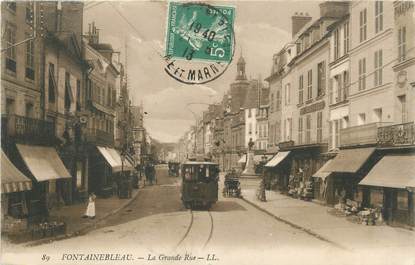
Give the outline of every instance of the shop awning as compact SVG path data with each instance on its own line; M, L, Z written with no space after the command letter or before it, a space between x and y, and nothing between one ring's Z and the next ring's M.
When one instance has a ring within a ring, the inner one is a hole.
M375 148L358 148L354 149L350 149L340 150L336 157L333 160L327 167L324 171L337 172L352 173L356 173L360 169L373 153L375 150Z
M37 181L41 182L44 181L60 179L71 178L71 176L54 148L45 146L35 146L19 144L16 144L17 148L23 159L26 165Z
M359 184L361 185L365 185L381 187L400 188L405 189L406 187L415 186L415 166L415 155L387 155L382 158L370 171Z
M21 192L33 189L32 188L32 181L28 178L19 170L14 166L3 151L1 151L1 193Z
M312 175L312 177L321 178L323 180L324 180L332 173L331 171L327 171L327 169L330 165L332 163L333 159L331 159L327 161L317 172Z
M247 157L245 153L244 155L242 155L240 159L239 158L238 163L246 163Z
M289 155L290 151L286 151L284 152L280 152L275 155L265 166L266 167L274 167L278 165L280 163Z
M97 148L107 162L111 167L113 172L115 173L119 172L123 170L125 171L129 171L133 170L133 167L130 162L126 159L124 159L124 163L123 165L122 160L120 154L115 149L106 147L97 146Z
M133 166L134 164L134 158L128 154L126 155L126 159L130 164L131 165Z

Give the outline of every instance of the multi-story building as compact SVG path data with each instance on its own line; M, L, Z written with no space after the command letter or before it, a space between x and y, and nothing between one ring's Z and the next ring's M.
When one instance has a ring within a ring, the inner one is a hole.
M244 116L245 126L246 129L244 133L243 145L247 147L250 142L256 143L257 137L258 136L257 131L257 120L256 118L259 107L259 96L261 85L259 80L250 80L250 85L246 95L244 104L243 105Z
M340 146L340 130L347 127L349 123L349 103L350 69L350 58L349 54L350 46L350 22L349 15L345 15L347 16L330 26L329 30L330 34L330 60L328 65L329 75L328 103L329 105L329 133L328 146L329 150L337 150Z
M132 141L131 145L133 149L130 153L131 153L134 159L134 166L137 167L137 165L143 166L144 163L143 158L143 152L145 143L146 131L144 127L144 123L143 106L130 106L131 122L130 126L132 130ZM123 132L128 134L128 132Z
M362 114L366 114L367 124L352 127L348 130L341 131L341 145L345 138L344 144L359 143L359 141L351 141L354 133L365 130L366 142L376 143L376 147L372 160L378 161L370 170L359 183L359 188L356 197L367 207L380 207L384 218L389 224L409 226L415 226L414 196L415 186L413 179L413 167L415 160L414 89L415 60L414 5L413 1L396 1L392 2L375 2L365 5L358 6L354 13L368 12L368 17L367 30L361 43L357 44L356 48L367 45L372 48L370 52L358 54L362 57L369 57L373 54L374 67L368 66L366 85L359 91L359 86L354 88L356 103L368 104L370 99L370 106L361 106L353 125L359 125L359 121L362 122ZM392 124L384 124L380 122L392 122ZM359 96L362 92L367 95ZM363 80L359 79L362 85Z
M11 162L10 166L15 166L32 181L32 190L23 194L17 189L10 201L15 201L17 208L11 210L17 215L23 217L22 211L27 210L30 221L45 217L48 209L59 203L73 203L73 192L77 190L77 160L67 156L68 152L73 155L75 133L72 124L76 122L73 118L77 110L77 106L80 102L76 95L76 91L81 91L82 81L82 72L85 66L80 51L79 42L82 29L82 22L83 4L69 2L59 5L47 2L2 2L2 23L4 27L4 36L2 46L6 49L2 60L2 149L8 157ZM62 53L60 62L56 60L55 54L59 49ZM77 10L78 17L72 17L68 10ZM55 66L53 75L49 74L51 64ZM49 85L54 88L51 91L53 98L49 95ZM61 70L61 79L56 77ZM54 84L49 84L49 79L53 80ZM28 203L19 205L24 200ZM71 73L67 74L70 68Z
M44 91L42 100L44 107L44 115L46 120L55 124L55 131L57 136L62 142L60 150L60 154L66 166L74 177L71 185L72 187L71 192L65 195L67 201L71 201L72 192L77 199L87 197L88 186L87 182L88 174L86 167L87 160L80 145L81 139L80 134L82 113L85 109L84 80L84 74L89 67L83 56L82 29L83 3L63 3L59 6L57 2L44 2L43 9L47 20L44 47L44 62L42 63L44 71ZM72 13L74 10L79 11L74 14Z
M273 57L282 60L280 67L274 67L279 70L274 72L269 79L271 88L270 97L270 113L273 113L273 101L276 100L275 107L279 112L277 116L281 116L279 152L266 166L277 172L279 189L284 190L289 190L289 175L291 180L290 188L303 183L311 183L311 177L327 159L324 154L327 150L327 144L329 131L328 126L328 114L327 91L328 84L327 71L329 59L329 38L327 33L329 26L341 19L348 13L349 4L345 2L328 2L320 3L320 17L312 21L308 15L295 14L292 19L293 25L293 41ZM272 92L273 85L277 91ZM272 121L276 118L272 117Z
M116 82L120 73L113 61L113 51L111 44L101 43L99 39L99 31L92 22L83 41L85 59L91 67L85 76L86 84L86 106L84 115L87 117L86 123L83 129L88 156L88 168L89 172L88 181L88 191L104 196L111 196L114 179L113 175L133 170L130 162L114 148L114 137L116 106Z
M268 142L269 131L268 126L269 94L269 87L261 87L260 90L258 109L256 116L256 132L257 136L256 140L255 149L263 153L267 150Z

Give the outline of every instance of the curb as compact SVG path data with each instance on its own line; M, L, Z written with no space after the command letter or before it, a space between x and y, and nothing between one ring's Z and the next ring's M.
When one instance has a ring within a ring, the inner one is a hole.
M141 188L139 188L135 194L133 194L131 198L127 201L120 205L120 207L116 208L113 210L96 219L92 223L88 224L84 227L83 227L78 230L68 233L54 237L42 239L35 241L29 242L23 246L30 247L36 246L40 245L50 243L54 241L58 241L71 238L74 237L84 235L96 228L99 222L115 214L129 205L136 199L141 190Z
M351 250L342 245L328 239L315 232L310 229L303 227L288 220L282 218L261 207L249 200L243 197L241 197L242 200L259 210L272 217L278 221L282 222L294 228L302 231L320 240L330 244L340 249L347 251L351 251Z

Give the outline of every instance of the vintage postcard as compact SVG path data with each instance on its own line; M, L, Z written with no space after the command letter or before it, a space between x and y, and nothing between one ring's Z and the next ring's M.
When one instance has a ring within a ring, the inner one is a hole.
M356 264L415 265L415 8L412 0L380 1L336 1L328 0L314 1L166 1L162 0L66 1L1 1L1 240L0 265L68 264L87 265L115 264L160 265L186 264L205 265L343 265Z

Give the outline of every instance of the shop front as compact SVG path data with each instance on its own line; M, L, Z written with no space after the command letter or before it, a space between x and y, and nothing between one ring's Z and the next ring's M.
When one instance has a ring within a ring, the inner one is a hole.
M291 165L291 162L289 158L290 154L290 151L282 151L277 153L274 157L265 164L265 183L267 187L274 186L270 184L275 182L275 188L281 192L288 192L289 173Z
M327 170L327 169L331 164L333 160L334 159L330 159L315 173L311 176L314 178L313 185L314 198L316 201L326 204L327 194L331 192L332 191L328 191L328 185L329 177L332 173L333 172Z
M69 173L56 151L53 147L16 144L17 149L33 181L33 188L28 194L27 198L28 214L33 220L35 222L48 216L49 210L59 205L70 203L70 192L72 191L71 184L72 177Z
M327 158L322 154L327 151L327 144L310 144L306 145L301 145L291 146L286 149L291 151L290 160L291 160L291 164L287 171L289 175L288 184L288 194L296 198L302 198L300 199L310 200L314 198L313 189L313 179L312 177L315 172L323 166Z
M411 187L415 182L415 155L407 154L409 155L387 155L382 158L358 184L365 188L365 193L366 203L368 207L378 208L382 209L383 218L389 225L409 225L414 226L414 191Z
M325 179L325 202L330 205L335 205L342 201L348 200L356 200L362 203L364 199L365 195L362 195L362 191L358 189L358 184L374 164L376 160L374 154L376 148L357 148L353 149L348 149L340 150L334 159L324 168L324 172L331 172Z
M119 153L115 149L107 147L97 146L96 148L97 152L93 153L90 159L89 178L89 185L88 183L89 192L93 192L98 195L104 197L109 197L115 194L120 195L119 191L130 188L128 184L126 185L125 182L130 182L130 174L134 169L133 165L126 159L123 159ZM125 186L128 188L120 188Z
M32 181L14 166L3 151L1 151L1 216L2 232L9 233L14 231L26 229L28 212L26 201L28 192L32 189Z

